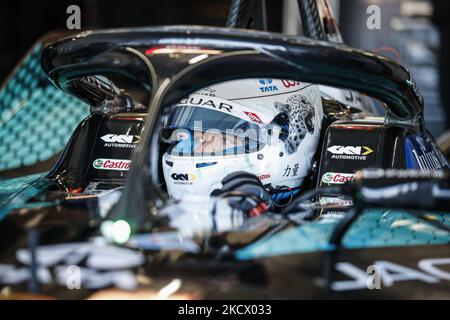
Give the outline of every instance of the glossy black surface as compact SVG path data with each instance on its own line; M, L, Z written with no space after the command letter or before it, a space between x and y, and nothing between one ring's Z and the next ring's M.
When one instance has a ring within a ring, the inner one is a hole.
M220 57L216 63L213 57L200 62L204 66L194 71L196 81L206 81L201 83L193 83L191 78L189 85L197 88L232 77L275 77L281 74L292 79L362 91L388 103L387 107L398 118L412 118L422 114L422 98L415 87L413 79L406 69L388 59L369 52L341 45L273 33L215 28L184 26L169 27L132 29L86 32L74 37L67 38L51 45L43 51L42 66L52 80L64 90L75 93L70 83L83 76L107 72L112 73L119 72L140 82L150 83L155 87L155 81L150 81L152 68L143 68L143 56L125 48L133 48L144 54L149 49L162 45L189 46L235 52L248 50L253 51L251 58L248 51L241 56ZM181 63L179 68L174 69L172 75L189 65ZM220 70L220 64L227 59L227 70ZM202 72L207 65L208 69L208 84ZM211 79L210 71L214 69L215 79ZM177 59L171 59L172 64L177 64ZM159 72L156 77L163 80ZM83 96L78 91L77 96ZM255 62L247 66L250 61Z

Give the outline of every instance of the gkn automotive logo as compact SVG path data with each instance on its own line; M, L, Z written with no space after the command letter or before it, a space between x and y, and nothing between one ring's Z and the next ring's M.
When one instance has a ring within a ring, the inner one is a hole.
M259 88L260 91L264 93L269 92L274 92L279 91L277 86L273 85L273 80L271 79L259 79L258 82L261 86Z
M131 163L131 160L106 159L96 159L93 163L93 167L98 170L109 170L124 171L128 171Z
M191 185L194 180L196 179L196 175L189 173L173 173L172 172L171 177L175 184L186 184Z
M138 135L114 134L106 134L101 137L101 141L102 140L105 142L104 147L108 147L129 148L135 148L136 146L140 141L140 136Z
M370 147L364 146L345 146L335 145L328 148L326 150L332 154L332 159L345 160L366 160L368 155L374 152Z

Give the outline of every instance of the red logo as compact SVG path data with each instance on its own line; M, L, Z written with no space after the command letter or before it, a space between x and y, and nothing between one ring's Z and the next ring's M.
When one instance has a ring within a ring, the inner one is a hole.
M125 171L129 170L130 164L131 164L131 160L127 160L109 159L97 159L93 162L93 166L95 169L104 170L114 170Z
M270 173L265 173L267 174L262 174L257 177L261 180L269 179L270 177Z
M260 119L258 115L252 112L250 112L244 111L244 112L251 120L255 122L262 123L262 120Z
M282 83L285 88L293 87L296 86L300 85L300 82L296 81L288 80L285 79L281 80Z

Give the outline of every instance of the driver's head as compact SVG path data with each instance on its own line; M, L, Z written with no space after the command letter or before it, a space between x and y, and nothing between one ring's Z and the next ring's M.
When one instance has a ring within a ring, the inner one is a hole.
M319 139L323 114L320 94L318 86L289 80L263 79L246 79L226 82L201 90L180 101L173 109L161 133L162 141L169 144L167 151L163 156L162 163L167 190L171 197L178 198L187 194L205 195L209 196L213 190L221 188L221 181L226 175L238 171L246 171L257 175L264 185L271 185L273 191L300 187L305 177L309 172Z

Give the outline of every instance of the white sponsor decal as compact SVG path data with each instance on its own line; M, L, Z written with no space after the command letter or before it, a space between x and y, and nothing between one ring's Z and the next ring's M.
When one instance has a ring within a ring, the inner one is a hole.
M354 174L343 173L327 172L322 177L322 182L323 182L327 184L343 184L354 179Z
M353 200L340 198L338 197L321 197L319 200L321 206L331 206L348 207L353 205Z
M132 160L107 159L97 159L93 162L93 166L95 169L102 170L110 170L125 171L129 170L130 165Z
M218 111L235 116L244 120L260 124L261 123L269 123L273 118L273 114L269 113L258 112L257 116L253 111L249 116L249 111L247 107L229 100L222 99L218 97L215 97L198 94L192 94L186 98L181 100L176 106L179 107L190 106L203 108Z
M345 146L335 145L328 148L326 150L332 154L332 159L351 160L366 160L369 154L373 153L373 149L369 147L365 146Z
M140 136L136 135L116 134L106 134L101 137L101 141L102 140L107 143L104 144L105 147L114 147L131 148L135 148L137 144L140 140Z
M271 79L259 79L258 82L259 90L264 93L271 92L279 91L278 87L273 84L273 80Z

